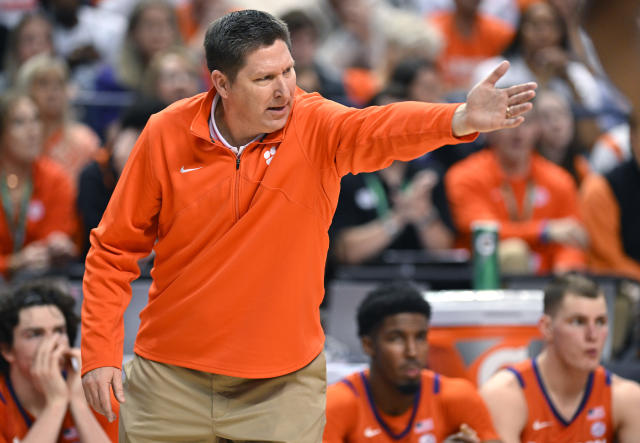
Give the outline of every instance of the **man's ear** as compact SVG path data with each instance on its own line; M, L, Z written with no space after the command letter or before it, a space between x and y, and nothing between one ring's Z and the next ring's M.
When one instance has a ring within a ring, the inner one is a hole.
M12 350L9 346L9 345L5 343L1 343L0 346L0 353L5 360L9 363L11 364L14 360L14 356Z
M551 340L553 330L552 319L548 314L543 314L540 318L538 322L538 327L546 342Z
M228 96L231 83L228 78L225 74L218 70L215 70L211 72L210 76L212 84L216 91L221 97L226 99Z
M366 335L361 337L361 344L364 351L369 357L373 357L375 353L374 348L374 342L371 336Z

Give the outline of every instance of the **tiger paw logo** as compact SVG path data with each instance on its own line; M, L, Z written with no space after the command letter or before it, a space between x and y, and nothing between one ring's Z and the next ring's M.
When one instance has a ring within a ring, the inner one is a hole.
M271 162L276 153L276 147L274 146L272 147L266 151L265 151L263 155L266 161L266 163L268 166Z

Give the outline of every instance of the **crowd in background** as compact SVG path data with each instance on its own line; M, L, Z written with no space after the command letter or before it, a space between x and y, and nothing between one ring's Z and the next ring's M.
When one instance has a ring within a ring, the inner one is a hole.
M384 105L399 101L462 102L468 90L504 58L512 64L499 87L535 80L539 85L534 107L521 127L504 130L459 147L440 149L409 163L396 162L380 172L345 177L331 233L330 261L337 264L380 263L384 250L399 249L435 251L470 247L472 222L479 220L499 221L499 259L504 272L538 274L578 269L640 279L640 206L634 203L640 187L640 129L631 118L631 105L607 77L580 19L582 0L313 0L299 3L269 2L272 9L289 25L298 86L349 106ZM206 25L226 12L247 6L248 2L228 0L45 0L0 1L1 94L0 109L0 274L7 280L66 270L68 263L81 263L89 247L89 231L97 225L137 138L150 115L179 100L207 90L210 86L202 42Z

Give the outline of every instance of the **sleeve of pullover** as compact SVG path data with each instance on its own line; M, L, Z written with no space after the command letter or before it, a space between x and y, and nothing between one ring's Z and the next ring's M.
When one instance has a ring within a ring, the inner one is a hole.
M139 138L130 156L99 226L91 232L91 249L87 257L83 284L82 329L82 373L104 366L121 367L124 336L123 316L131 297L130 283L139 276L138 260L149 254L156 238L157 220L161 199L161 187L153 172L150 155L150 133L153 129L153 117Z
M472 134L459 138L453 136L451 125L452 117L459 104L435 104L415 102L406 102L396 103L385 106L374 106L363 109L349 108L324 99L319 96L313 95L299 103L302 108L296 118L300 120L295 127L305 129L297 133L298 137L304 139L303 145L312 147L308 152L312 163L324 165L331 164L339 177L351 173L369 172L384 168L395 160L408 161L446 144L454 144L471 141L476 138L478 134Z

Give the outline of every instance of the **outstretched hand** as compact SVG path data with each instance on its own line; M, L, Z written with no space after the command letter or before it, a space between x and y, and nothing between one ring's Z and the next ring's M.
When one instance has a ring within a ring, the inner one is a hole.
M496 88L495 84L507 71L509 67L509 61L503 61L483 80L474 86L468 94L466 103L459 106L452 119L452 130L454 136L459 137L476 132L488 132L496 130L515 127L521 124L524 120L523 114L530 110L533 106L530 101L535 95L537 84L533 82L521 84L502 89Z

